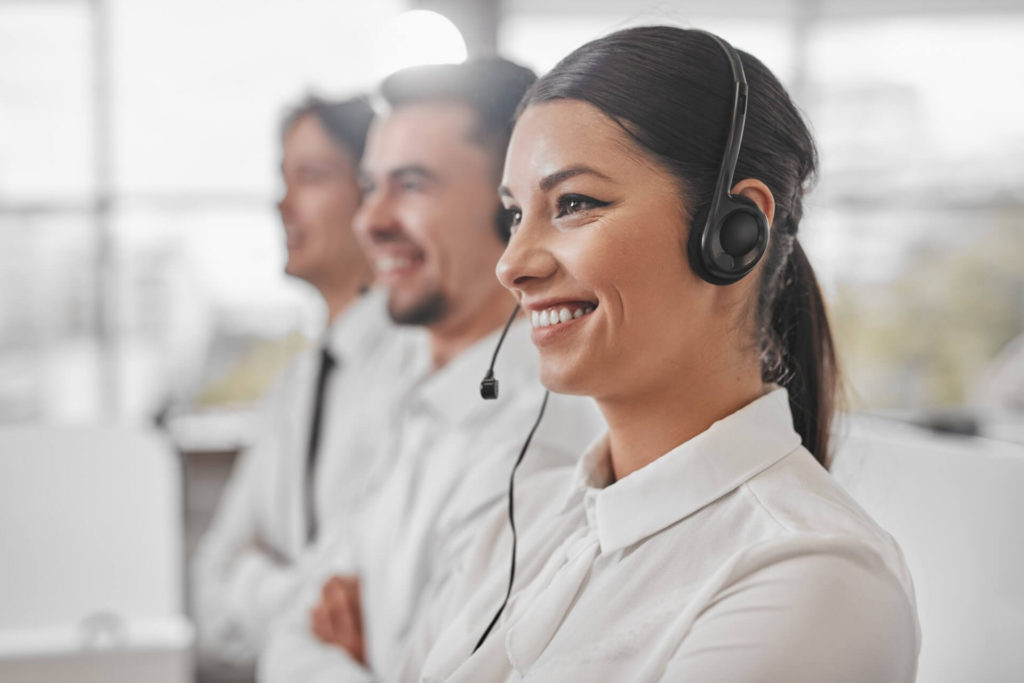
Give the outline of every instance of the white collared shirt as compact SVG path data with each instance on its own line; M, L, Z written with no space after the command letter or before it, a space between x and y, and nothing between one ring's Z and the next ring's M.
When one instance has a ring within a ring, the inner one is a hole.
M387 316L383 292L373 290L353 302L333 323L319 343L301 353L272 387L261 408L258 436L236 463L213 520L199 546L193 564L193 599L199 637L199 650L204 659L250 666L262 647L271 623L293 602L300 589L308 550L305 508L305 471L321 347L326 346L337 363L326 383L314 487L314 504L322 535L328 526L352 516L387 471L388 455L371 425L385 423L375 406L390 405L408 371L414 344L409 332L392 324Z
M613 484L608 444L604 438L591 447L576 469L541 474L517 487L516 520L521 536L514 594L497 626L475 655L472 649L500 603L506 587L510 535L503 515L495 515L481 535L482 542L468 556L444 602L416 636L400 680L411 680L416 670L424 681L801 681L895 682L914 681L919 638L912 584L897 545L841 489L803 447L793 428L785 389L776 389L646 466ZM421 669L419 654L430 650Z
M501 385L498 400L484 401L478 390L498 337L494 332L436 372L430 371L426 347L422 350L419 376L412 376L408 393L399 402L388 431L396 453L392 473L353 527L338 534L320 580L335 571L360 575L363 621L370 671L356 665L342 650L320 643L309 630L309 609L319 596L320 582L314 582L308 597L272 637L259 663L260 681L349 681L391 677L404 643L423 608L432 601L492 508L507 496L510 470L537 416L544 393L539 377L539 358L529 338L530 326L521 320L511 327L494 368ZM592 399L551 395L542 426L534 437L519 475L573 463L585 445L603 431L604 423Z

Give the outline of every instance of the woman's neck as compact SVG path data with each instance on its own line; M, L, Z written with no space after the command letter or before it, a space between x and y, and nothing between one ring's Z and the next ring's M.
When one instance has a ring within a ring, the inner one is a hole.
M683 377L667 378L643 393L600 398L597 401L608 425L612 467L616 481L643 467L707 429L715 422L735 412L764 393L758 359L752 358L733 364L725 370L720 368L703 372L688 370Z

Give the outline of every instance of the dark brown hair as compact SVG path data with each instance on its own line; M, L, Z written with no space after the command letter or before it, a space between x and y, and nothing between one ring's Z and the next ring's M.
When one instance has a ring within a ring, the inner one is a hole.
M364 95L340 101L330 101L314 95L308 95L300 104L288 111L281 124L281 140L300 119L310 115L315 118L337 147L351 156L354 165L358 166L363 154L368 130L373 117L373 112L368 100Z
M749 88L749 101L746 128L734 178L756 178L767 184L777 203L769 245L764 260L756 312L762 379L786 387L794 422L805 446L823 466L828 464L830 427L838 388L838 368L829 324L817 279L797 238L804 194L816 168L816 151L810 131L778 79L756 57L740 52ZM520 105L520 111L530 104L560 99L582 100L596 107L624 128L639 146L679 179L690 220L710 203L727 136L734 83L727 58L715 41L703 32L664 26L628 28L588 43L574 51L537 82Z

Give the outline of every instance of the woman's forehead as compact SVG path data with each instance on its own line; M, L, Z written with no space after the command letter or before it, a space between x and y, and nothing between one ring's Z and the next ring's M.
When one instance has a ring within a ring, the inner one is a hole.
M509 147L503 184L507 186L526 183L534 184L541 179L566 168L581 166L592 168L611 179L623 178L638 173L661 172L620 124L593 105L579 100L562 99L532 104L525 109L517 121Z

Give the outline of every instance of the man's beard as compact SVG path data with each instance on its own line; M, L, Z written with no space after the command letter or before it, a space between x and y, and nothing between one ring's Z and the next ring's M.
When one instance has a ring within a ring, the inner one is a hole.
M403 325L428 326L442 320L448 312L448 301L441 292L435 291L423 298L412 306L404 310L396 310L393 302L389 301L388 308L389 315L396 324Z

